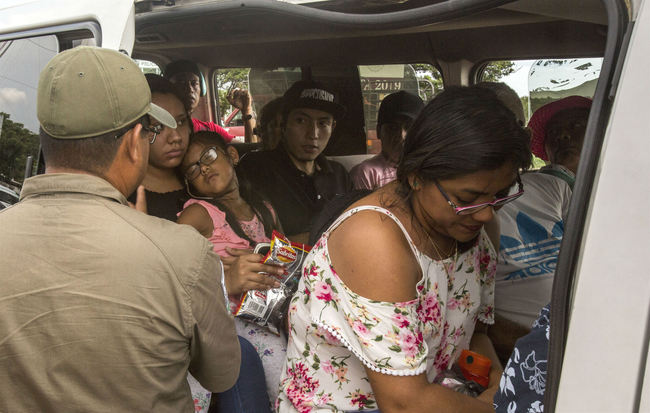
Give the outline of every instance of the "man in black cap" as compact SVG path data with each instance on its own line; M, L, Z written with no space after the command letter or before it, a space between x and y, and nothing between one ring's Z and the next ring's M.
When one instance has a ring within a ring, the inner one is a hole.
M187 103L190 108L190 114L198 107L201 97L206 95L207 89L204 77L197 64L188 60L177 60L167 65L164 72L164 76L179 87L187 99ZM245 142L254 142L253 131L255 127L255 121L251 95L247 90L237 89L232 89L227 96L227 100L231 105L240 110L244 124ZM221 126L213 122L200 120L196 118L192 118L194 132L205 130L212 131L218 133L228 142L233 140L234 136L230 134Z
M402 152L404 139L408 130L424 105L420 97L405 91L400 91L387 96L382 100L379 110L376 129L378 137L382 143L381 153L357 165L349 172L355 189L366 189L373 190L382 186L396 178L396 167Z
M250 182L270 200L288 237L295 242L307 242L311 221L320 212L324 205L336 195L345 193L351 189L351 182L345 168L339 163L327 160L322 153L328 143L337 120L341 118L345 112L345 108L339 104L334 93L315 81L300 81L293 84L285 94L282 112L282 137L280 145L274 150L250 153L243 158L237 173Z

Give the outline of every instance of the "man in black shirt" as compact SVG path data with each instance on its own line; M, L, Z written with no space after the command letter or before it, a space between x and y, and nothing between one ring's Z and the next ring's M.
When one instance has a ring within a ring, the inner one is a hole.
M324 205L336 195L345 193L351 189L351 182L347 172L341 164L328 160L322 155L337 121L346 111L337 101L336 96L317 82L309 81L298 81L284 95L283 119L281 144L274 150L248 153L242 160L237 170L238 174L266 196L275 209L286 234L293 241L306 243L311 222L322 209Z

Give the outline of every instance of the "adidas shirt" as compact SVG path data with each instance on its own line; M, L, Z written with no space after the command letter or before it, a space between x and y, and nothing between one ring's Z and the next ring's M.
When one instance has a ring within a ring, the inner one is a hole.
M525 193L518 199L504 206L498 213L501 227L500 247L495 290L495 310L498 315L527 327L531 326L539 313L540 309L550 301L554 273L564 229L564 221L567 214L572 191L566 182L554 176L533 172L522 175Z

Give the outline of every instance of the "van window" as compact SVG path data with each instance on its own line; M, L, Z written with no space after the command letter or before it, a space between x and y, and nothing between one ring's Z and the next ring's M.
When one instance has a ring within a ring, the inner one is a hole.
M540 107L550 102L569 96L576 95L593 98L600 74L603 58L579 59L551 59L537 60L532 63L528 73L528 88L530 100L529 115Z
M244 136L244 123L241 113L228 102L227 97L230 92L237 88L249 90L253 100L253 111L258 114L265 105L272 100L283 95L288 88L295 82L301 79L302 73L301 68L293 67L279 68L221 68L214 71L213 76L214 87L218 94L218 98L214 104L217 121L232 135L243 142Z
M353 138L345 139L346 146L333 135L333 141L328 148L334 156L339 153L380 153L381 147L375 131L379 104L386 95L401 90L406 90L419 95L424 101L428 101L443 88L442 75L432 64L396 64L353 67L311 67L308 74L303 74L303 69L298 67L260 68L223 68L215 70L213 76L213 83L219 97L215 105L215 110L222 125L235 137L244 133L240 114L228 103L226 96L233 88L248 88L253 98L253 110L258 113L269 101L281 96L295 82L304 78L310 78L331 86L340 93L341 103L348 108L348 116L336 128L348 136L355 136L356 126L348 119L355 116L356 96L359 92L359 87L349 83L349 79L356 79L358 74L363 104L363 121L360 120L359 128L365 128L364 140L358 148L352 142ZM359 107L359 120L361 115Z
M596 85L599 77L603 58L575 58L571 59L548 59L505 61L491 61L483 68L479 81L498 81L507 84L518 94L522 102L527 122L535 110L548 103L572 95L577 95L592 98L595 92ZM534 156L533 168L544 166L545 162Z
M23 182L27 156L31 155L35 161L38 157L39 147L39 123L36 116L37 85L40 73L47 63L59 50L59 44L55 35L48 35L0 42L0 180L12 183Z
M252 68L249 73L250 89L254 99L254 109L259 112L267 103L276 98L283 96L286 91L292 84L302 79L303 76L301 67L280 67L271 69L259 68Z
M431 64L393 64L391 65L376 65L358 66L362 92L366 135L366 151L370 154L375 154L381 152L381 143L377 137L376 130L377 116L380 104L384 97L397 91L404 90L420 96L427 103L435 94L443 89L443 83L441 73Z
M225 68L215 70L213 74L214 91L215 89L218 95L215 104L218 121L215 121L224 126L228 126L225 121L232 115L234 119L237 114L233 112L234 108L229 104L226 97L231 90L238 88L249 90L249 83L248 78L251 68ZM259 110L259 104L253 100L254 109ZM233 119L230 126L235 126Z
M162 75L162 71L160 67L155 63L150 61L145 60L133 59L134 61L142 71L145 75L146 74L152 73L158 75Z
M496 81L503 82L515 90L521 99L527 119L540 107L547 103L567 96L576 95L593 98L603 59L599 58L575 58L573 59L549 59L506 61L492 61L487 64L480 75L480 81Z
M241 119L241 115L232 112L234 108L228 102L226 97L231 90L238 88L249 90L253 98L253 110L258 113L269 101L282 96L291 84L301 79L302 75L301 69L297 67L282 67L278 68L221 68L214 71L213 78L214 86L218 93L218 99L216 111L225 127L234 126L241 126L236 123Z

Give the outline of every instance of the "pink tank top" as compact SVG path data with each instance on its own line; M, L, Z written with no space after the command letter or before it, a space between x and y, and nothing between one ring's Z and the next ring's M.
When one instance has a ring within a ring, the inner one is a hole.
M184 209L193 204L197 203L206 209L213 222L214 230L212 236L208 239L213 245L214 252L221 256L230 256L226 251L226 247L243 249L251 247L250 243L236 234L227 222L225 213L214 205L204 200L190 199L184 205ZM265 235L263 224L258 219L255 215L251 221L239 221L243 230L250 238L256 242L268 242L271 240ZM270 206L267 204L273 215L275 215Z

